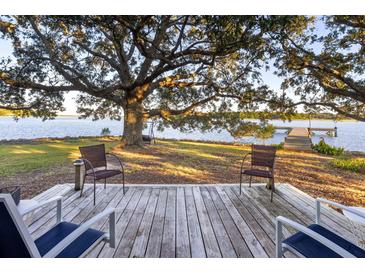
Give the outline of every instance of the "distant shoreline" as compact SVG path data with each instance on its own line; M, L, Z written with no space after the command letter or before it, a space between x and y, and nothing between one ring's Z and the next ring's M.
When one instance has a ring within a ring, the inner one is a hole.
M64 115L57 115L56 118L61 117L73 117L77 118L79 117L78 115L74 115L70 114L71 115L66 114ZM14 115L8 114L0 114L0 117L14 117ZM29 118L36 118L34 117L26 117Z
M59 115L54 118L62 118L66 117L75 118L79 118L79 116L77 115L69 115L65 114L67 115ZM312 118L311 121L329 121L333 122L334 121L333 119L319 118ZM338 122L359 122L358 120L347 118L349 119L340 119L336 121ZM285 120L285 122L298 121L307 121L310 119L304 119L306 118L300 119L296 118L298 119L293 119L289 121L290 120ZM13 117L13 115L1 115L0 113L0 118L3 117ZM245 120L257 120L259 119L252 118L248 118ZM283 121L280 119L269 119L269 121L278 120ZM35 118L33 117L26 117L29 118ZM23 119L25 118L21 118L19 119ZM42 118L37 118L40 119Z
M101 136L95 135L95 136L92 135L88 136L83 136L73 137L69 136L61 137L48 137L28 139L20 139L0 140L0 146L23 145L33 145L50 143L56 141L61 142L74 141L78 141L82 139L98 139L102 140L106 142L115 141L120 141L123 136L117 135ZM233 146L246 147L250 147L250 144L233 141L234 142L222 141L196 140L192 139L188 139L166 138L161 137L159 138L155 138L155 142L163 141L182 142L190 142L206 144L211 144ZM360 156L364 157L365 152L353 150L346 150L347 155Z

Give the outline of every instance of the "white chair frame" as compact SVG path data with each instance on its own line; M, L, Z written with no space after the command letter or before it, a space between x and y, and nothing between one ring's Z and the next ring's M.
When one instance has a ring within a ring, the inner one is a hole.
M284 253L288 250L300 257L304 257L302 255L288 245L282 243L283 237L282 229L283 225L291 227L303 233L319 242L327 247L342 257L347 258L354 258L355 256L336 244L314 231L296 222L282 216L278 216L276 219L276 257L279 258L283 257ZM347 211L357 215L361 217L365 218L365 213L338 203L321 198L317 198L315 202L315 212L316 210L315 219L315 224L321 224L321 204L327 204Z
M19 210L20 215L24 217L26 215L35 211L36 210L53 203L56 203L56 207L57 213L56 212L57 223L61 222L62 218L62 196L56 196L54 197L44 201L39 201L41 202L36 201L35 203L28 207L20 211ZM19 209L18 207L17 205L17 209ZM23 200L19 201L22 202L22 201Z
M57 220L56 225L62 221L62 197L58 196L34 206L21 214L18 210L16 205L10 194L0 194L0 202L4 203L24 242L31 257L36 258L42 258L27 227L23 220L23 216L39 208L54 202L57 202L57 212L56 216ZM61 241L42 257L45 258L53 258L58 255L75 240L91 227L95 223L109 215L109 233L106 233L101 237L87 250L81 255L81 257L85 255L102 240L109 243L110 247L115 248L116 238L115 231L116 233L115 224L115 208L109 208L90 219L81 225Z

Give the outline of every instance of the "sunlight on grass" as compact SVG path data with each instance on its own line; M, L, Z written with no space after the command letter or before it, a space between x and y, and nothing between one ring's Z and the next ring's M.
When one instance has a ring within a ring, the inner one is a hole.
M195 175L202 172L201 170L194 168L186 166L173 164L171 163L162 163L163 168L169 170L169 173L179 175Z
M119 150L113 149L113 153L117 154L122 157L124 158L133 159L140 159L157 160L161 158L156 156L155 156L143 153L144 154L137 152L133 152L125 150Z
M73 160L80 158L81 156L80 152L78 150L74 150L68 154L67 158Z
M312 161L308 162L304 161L297 161L299 162L291 163L291 164L296 167L299 168L304 168L302 169L309 168L319 168L320 166L320 162L318 161ZM285 161L288 162L290 161ZM291 160L290 162L292 162Z
M60 153L69 159L74 160L80 157L80 153L79 150L78 145L72 144L50 144L46 146L55 153Z
M201 158L222 160L223 158L224 157L217 156L194 149L187 149L177 148L175 149L169 149L169 151L170 151L181 154L185 154L189 156L195 156Z
M15 150L11 150L10 153L15 154L43 154L47 153L46 151L34 149L13 149Z
M61 140L45 139L43 143L39 140L31 144L17 145L0 145L0 160L2 164L0 166L0 176L9 176L21 172L25 172L37 170L45 170L60 164L65 164L72 165L72 161L80 157L79 150L79 146L98 144L105 138L91 138L89 139L72 139L63 141ZM107 151L118 143L106 137L105 142Z
M77 146L73 144L62 143L64 144L52 144L46 145L51 148L62 149L66 150L73 149L78 149L78 146Z
M242 151L242 149L246 147L248 150L249 146L239 145L222 144L212 143L193 142L191 141L181 141L180 144L184 144L192 146L196 146L200 148L200 149L204 148L204 147L217 149L218 148L225 150L231 150Z
M239 158L249 150L249 147L240 145L217 144L213 143L205 143L189 141L180 141L168 140L158 141L158 145L162 146L165 152L167 150L175 153L182 154L193 157L197 159L201 158L205 160L207 159L223 161L227 161L227 157L235 157Z
M210 154L202 152L197 151L199 150L188 149L184 149L183 152L187 154L197 156L203 158L216 159L223 160L223 157L217 156Z
M143 170L147 170L152 168L147 167L144 165L136 163L128 163L125 167L125 173L130 174L143 169Z

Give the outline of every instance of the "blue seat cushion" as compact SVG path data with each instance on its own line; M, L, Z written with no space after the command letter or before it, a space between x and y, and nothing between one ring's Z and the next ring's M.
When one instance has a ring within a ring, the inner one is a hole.
M320 243L312 238L301 232L299 232L282 241L287 245L291 247L295 250L300 253L305 257L312 258L338 258L342 257L324 245ZM361 258L365 258L365 250L364 250L341 237L325 228L317 224L311 224L308 228L316 232L339 246L343 248L352 254L356 257Z
M42 257L43 256L61 241L79 227L79 225L67 222L61 222L54 227L39 238L35 242ZM57 257L60 258L78 258L97 241L101 237L105 235L105 233L97 230L89 229L80 236L61 252Z

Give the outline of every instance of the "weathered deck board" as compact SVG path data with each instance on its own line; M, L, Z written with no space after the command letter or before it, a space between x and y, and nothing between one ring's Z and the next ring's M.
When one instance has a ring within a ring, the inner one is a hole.
M101 184L97 188L97 204L93 207L93 187L86 184L83 196L79 198L79 192L75 192L70 185L58 185L35 198L40 201L59 194L64 197L63 210L65 220L77 223L81 223L107 208L111 207L116 208L117 233L116 248L110 248L108 244L101 243L88 253L86 257L273 257L275 253L275 218L279 215L285 216L304 224L312 222L314 215L314 199L308 195L291 186L284 184L277 184L277 190L272 203L270 201L270 192L266 190L264 185L255 185L250 188L245 186L240 196L238 186L228 185L217 185L207 186L189 185L173 186L139 185L129 186L124 195L120 185L108 185L105 190ZM37 237L52 226L55 221L55 211L54 206L48 206L28 217L28 224L33 236ZM344 216L328 207L323 207L323 223L346 236L351 237L350 229ZM92 227L108 232L109 224L106 219L99 222ZM288 237L293 231L289 229L284 229L283 234ZM287 252L286 257L296 256Z
M251 200L252 198L243 193L240 196L238 188L233 187L229 189L234 193L235 193L243 205L249 212L254 218L255 220L261 227L272 241L274 245L275 233L275 225L274 220L269 217L271 215L268 215L262 212L262 211L267 209L263 208L264 207L259 208L255 205L254 201ZM283 233L284 237L288 237L292 234L284 227L283 228ZM287 257L294 257L296 256L288 252L284 255ZM275 193L279 192L279 189L277 188ZM267 251L269 255L271 255L270 251Z
M176 188L168 188L168 194L165 214L164 223L162 242L161 253L161 257L168 258L172 258L176 257L175 254L175 249L176 247L175 242L176 236L175 238L176 216Z
M188 225L189 232L189 236L191 248L191 253L192 257L199 258L206 257L206 254L203 239L199 221L197 213L194 199L191 187L187 187L189 188L185 188L185 193L186 205Z
M130 221L127 226L122 238L116 250L115 249L114 257L128 257L132 249L137 233L149 200L151 193L151 188L146 188L143 193L141 198L134 212Z
M205 206L201 195L200 190L198 187L194 187L192 190L195 201L198 216L200 223L203 239L206 251L207 257L210 258L214 258L221 257L221 253L219 247L216 237Z
M177 193L176 200L177 198L176 208L176 257L181 258L186 258L191 257L190 247L189 234L187 217L186 208L184 188L180 187L177 189Z
M119 243L123 238L125 230L129 223L137 205L139 202L143 193L143 189L137 189L133 195L131 199L120 216L118 220L118 225L116 228L116 244L118 248L119 244ZM104 245L104 248L100 251L99 256L100 257L106 257L108 258L113 257L114 253L119 249L114 249L109 247L108 245Z
M231 216L224 205L215 188L209 188L209 191L213 201L223 222L228 235L229 235L230 239L238 257L252 257L252 255L247 245L235 224Z
M135 239L130 256L130 257L137 258L143 258L147 247L148 241L149 236L152 225L154 215L159 195L160 190L158 189L153 189L145 211L145 213L142 219L140 226L138 230L138 233Z
M207 190L203 188L201 188L201 192L212 226L219 246L222 254L222 257L227 258L232 258L237 257L237 256L233 247L230 239L218 213L210 196Z
M232 217L235 223L251 252L254 258L255 257L263 258L268 257L268 256L261 244L256 238L250 229L246 222L242 217L224 190L223 187L217 187L217 191Z
M161 189L155 214L148 242L147 249L145 255L145 257L152 258L160 257L162 240L164 222L164 218L166 210L167 193L167 189Z
M256 221L252 215L245 207L239 199L233 192L230 188L225 188L225 191L238 211L245 220L252 232L259 241L265 251L269 257L274 257L275 255L275 247L273 242L270 238Z

